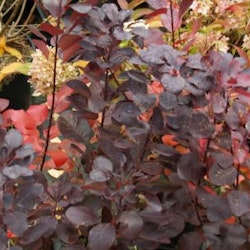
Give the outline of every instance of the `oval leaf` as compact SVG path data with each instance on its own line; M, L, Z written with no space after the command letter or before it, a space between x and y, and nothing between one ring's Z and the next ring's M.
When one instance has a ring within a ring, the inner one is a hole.
M130 240L135 239L137 236L141 231L143 227L143 221L142 219L136 212L132 211L126 211L122 213L119 218L118 221L120 223L119 232L122 236L124 238Z
M88 249L91 250L101 249L102 250L109 250L113 244L116 234L115 229L113 225L109 223L101 223L92 228L89 233L88 240Z
M98 224L98 219L96 215L94 214L93 210L87 207L83 206L76 206L72 207L69 207L65 213L67 218L74 224L78 226L91 226L96 224L97 222Z

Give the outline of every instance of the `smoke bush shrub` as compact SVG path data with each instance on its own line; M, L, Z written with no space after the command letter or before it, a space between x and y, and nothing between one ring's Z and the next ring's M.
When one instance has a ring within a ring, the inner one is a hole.
M63 61L87 65L79 68L83 71L77 79L70 80L57 92L55 79L53 91L49 96L47 104L35 105L26 111L5 111L2 116L0 157L1 167L1 220L0 249L61 249L65 250L88 249L157 249L163 247L170 249L249 249L248 239L250 206L249 181L249 96L250 73L243 58L234 58L231 54L212 51L204 55L198 54L190 55L165 44L160 29L132 26L124 30L124 23L129 21L131 13L126 10L119 10L115 4L104 4L99 7L93 5L93 1L70 3L64 1L43 1L44 7L56 20L57 26L51 23L42 24L40 29L52 35L50 42ZM46 40L35 41L38 48L46 55ZM53 168L64 171L59 177L47 174ZM34 30L42 40L40 30ZM15 126L19 131L5 128ZM7 104L1 100L1 107ZM30 141L33 148L25 143ZM61 74L56 69L53 74Z

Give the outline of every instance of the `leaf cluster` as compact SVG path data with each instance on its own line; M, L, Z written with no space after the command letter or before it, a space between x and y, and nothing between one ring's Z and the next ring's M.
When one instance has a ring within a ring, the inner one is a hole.
M50 43L56 47L59 56L67 62L88 61L82 69L82 74L76 79L68 81L60 90L49 95L46 103L31 106L27 111L6 110L1 116L0 145L0 209L0 249L61 249L65 250L128 249L159 249L163 245L169 249L249 249L250 186L249 147L250 118L249 113L249 86L250 72L243 57L234 57L229 53L211 51L204 55L199 53L191 55L165 44L162 31L157 28L130 25L128 30L123 25L130 21L132 13L113 4L94 5L99 1L72 2L68 1L47 1L42 2L45 10L55 17L57 24L49 22L34 31L41 40L35 42L37 46L46 56L47 40L40 31L45 31L51 35ZM165 9L165 1L151 1L147 2L157 9L160 2ZM180 24L188 6L182 2L182 14L178 16ZM3 111L7 105L6 101L0 100L0 106ZM58 178L51 170L62 173Z

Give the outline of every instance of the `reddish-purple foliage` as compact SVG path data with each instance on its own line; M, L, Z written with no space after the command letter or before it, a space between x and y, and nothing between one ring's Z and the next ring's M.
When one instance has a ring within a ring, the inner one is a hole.
M130 11L120 10L113 4L105 4L97 8L90 2L73 4L63 1L61 7L54 1L44 1L44 6L51 14L61 18L67 25L65 31L46 23L40 28L52 35L51 42L58 41L59 51L65 61L76 61L80 59L89 61L82 76L65 84L73 90L56 95L55 111L59 114L56 124L68 154L74 161L74 170L66 172L57 179L48 178L45 171L33 171L28 168L34 158L33 148L24 142L17 129L0 129L0 184L1 190L0 249L7 249L8 237L14 237L15 249L108 249L130 249L133 245L141 249L159 249L162 245L170 249L190 250L207 249L249 249L248 234L250 227L249 162L249 88L250 71L242 58L234 58L229 54L210 51L207 55L188 55L158 41L153 44L147 45L148 36L154 29L132 27L130 31L123 31L123 24L130 19ZM43 117L36 117L34 109L28 114L35 117L31 128L36 131L36 124L43 128L47 114L44 110ZM154 9L165 8L164 1L147 1ZM182 16L192 1L185 5L183 0L180 10ZM24 134L28 126L21 126L16 120L16 127ZM45 53L45 41L35 44ZM125 39L134 45L120 46ZM40 38L45 39L38 31L34 31ZM7 105L1 100L3 108Z

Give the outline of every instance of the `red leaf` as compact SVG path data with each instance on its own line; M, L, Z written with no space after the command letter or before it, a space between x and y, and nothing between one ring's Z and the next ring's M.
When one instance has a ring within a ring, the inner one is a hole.
M42 23L40 26L40 28L41 30L46 32L53 36L62 34L63 32L62 30L57 27L52 25L53 24L46 23Z
M179 27L181 23L181 19L179 17L179 10L176 8L172 8L172 13L169 7L166 14L162 14L161 19L162 22L165 28L170 32L172 32L172 21L173 23L173 31L176 31Z
M192 4L194 0L182 0L180 4L179 11L179 18L181 19L182 17L188 9Z
M75 35L66 34L62 36L59 41L59 47L63 50L72 46L73 44L78 43L82 40L81 36Z
M43 55L47 58L49 57L49 51L47 46L45 42L37 39L33 39L32 41L38 49L42 51Z
M28 110L27 111L27 112L33 119L36 123L37 125L41 125L48 117L48 108L46 104L41 104L39 105L34 105L30 106Z
M63 165L68 159L68 154L64 153L66 152L60 151L48 151L47 154L48 155L52 158L54 162L56 167L59 167Z
M67 100L67 96L69 96L73 93L73 89L70 88L64 85L59 91L56 95L55 100L54 112L59 113L63 111L68 108L69 104L69 101ZM47 97L48 107L51 108L52 100L52 95L50 95Z

